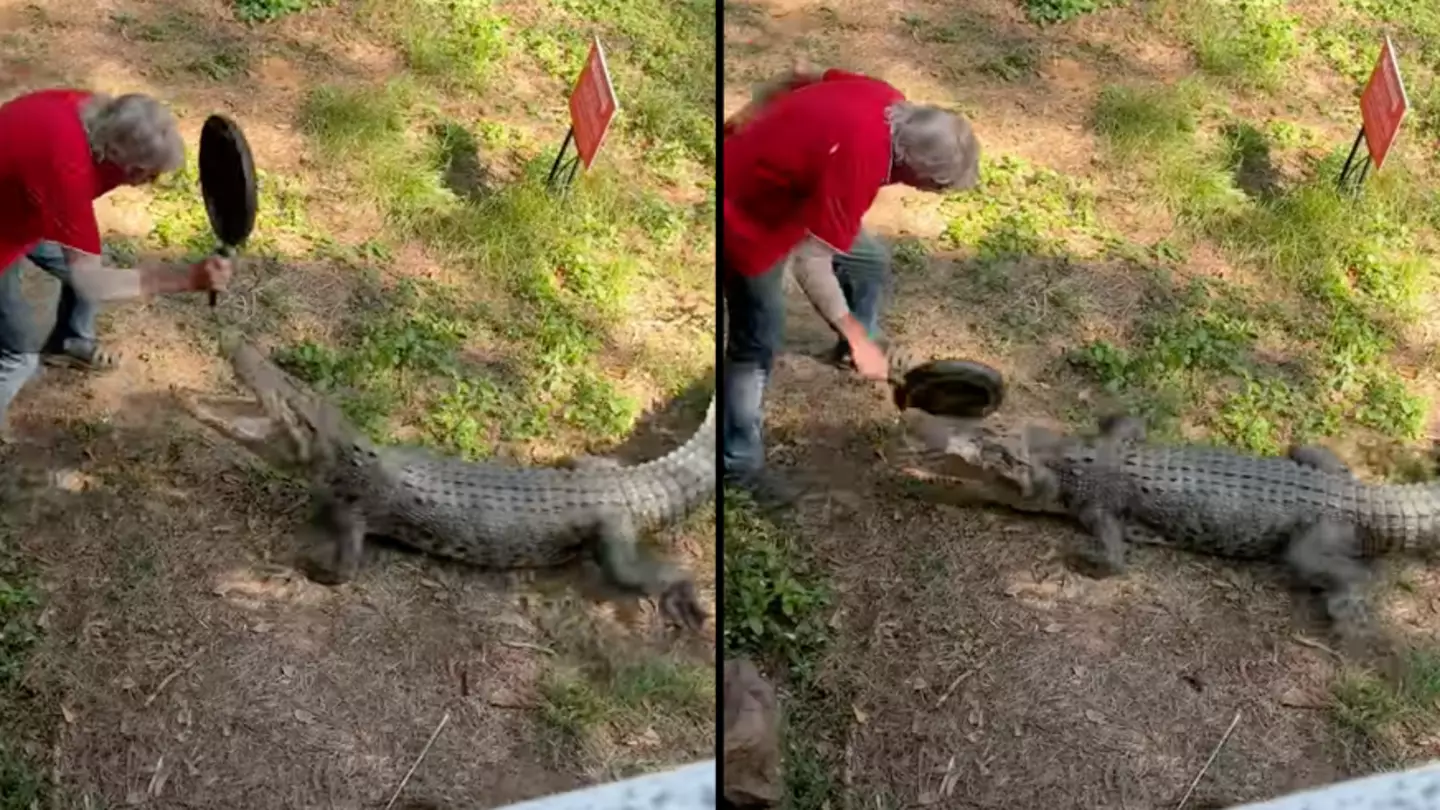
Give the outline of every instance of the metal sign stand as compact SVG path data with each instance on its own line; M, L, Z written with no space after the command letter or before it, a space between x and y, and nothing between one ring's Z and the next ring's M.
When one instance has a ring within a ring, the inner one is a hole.
M1361 145L1365 138L1365 130L1362 125L1341 171L1337 184L1338 190L1356 193L1362 187L1368 175L1369 169L1373 163L1368 147L1357 168L1356 164L1356 157Z
M574 141L574 130L573 125L568 131L547 177L546 186L552 191L560 191L564 194L568 192L578 172L580 157L578 150L567 159L567 154L571 145ZM559 180L563 176L563 181Z

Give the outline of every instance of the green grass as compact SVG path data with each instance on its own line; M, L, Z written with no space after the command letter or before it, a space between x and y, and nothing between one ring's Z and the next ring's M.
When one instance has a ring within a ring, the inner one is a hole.
M1096 236L1093 191L1084 183L1009 155L996 157L982 156L979 184L975 192L951 196L943 203L949 222L941 241L949 247L970 247L985 256L998 257L1037 252L1058 252L1066 248L1072 239Z
M833 637L827 622L836 600L827 578L800 544L794 530L761 514L745 494L727 489L724 500L724 586L723 647L725 658L747 656L770 677L779 679L786 692L783 733L785 793L784 806L798 810L819 810L839 800L838 762L835 752L840 749L849 709L842 690L831 677L823 687L817 679L821 659L829 652Z
M323 153L351 163L355 180L381 205L395 239L416 239L465 271L456 289L409 297L353 330L346 347L330 350L314 346L295 347L296 368L315 381L361 392L351 403L355 415L373 414L365 423L378 430L377 414L396 408L415 413L427 437L438 446L473 457L490 453L497 442L538 438L568 428L598 443L617 438L630 429L639 404L618 390L594 365L612 327L634 309L642 283L699 288L709 282L707 269L689 260L709 231L705 206L678 206L602 167L582 178L571 196L560 201L543 187L551 156L542 152L529 159L516 181L496 189L453 188L446 182L457 162L475 163L480 142L518 145L507 132L492 127L478 135L436 113L422 91L410 85L392 84L381 89L317 88L306 102L301 124ZM506 350L514 379L502 380L457 362L456 355L471 337ZM449 324L446 339L414 349L416 324ZM667 362L649 364L651 373L675 392L690 381ZM437 304L441 300L471 300L463 312ZM464 323L495 325L482 335Z
M784 667L791 678L803 683L814 674L814 669L830 638L826 621L833 597L828 585L786 529L757 514L749 500L741 494L727 491L724 506L724 614L723 643L726 656L745 655L774 666Z
M1060 23L1116 5L1118 0L1020 0L1029 20L1038 24L1049 24Z
M659 657L612 667L557 667L548 669L539 684L538 718L561 753L570 756L603 756L598 750L630 745L647 734L657 735L656 743L663 742L668 735L699 727L713 727L716 682L713 667ZM620 779L645 769L646 763L631 762L612 775Z
M684 177L687 161L712 170L715 164L715 23L716 5L698 0L559 0L535 10L538 20L519 34L526 51L542 69L568 86L576 80L590 46L590 32L596 33L604 44L621 111L615 123L644 152L649 169L672 182Z
M1412 757L1413 746L1422 745L1440 718L1440 654L1433 650L1412 650L1406 653L1394 677L1385 677L1371 670L1356 670L1345 673L1332 684L1329 710L1331 719L1343 738L1377 760L1381 767L1393 767Z
M1143 153L1161 150L1189 142L1197 126L1198 86L1191 82L1165 87L1133 87L1113 85L1101 89L1093 115L1093 128L1108 148L1122 158L1131 158Z
M1216 281L1184 290L1162 284L1126 346L1092 341L1070 359L1108 389L1171 428L1188 415L1220 440L1258 452L1276 452L1287 440L1330 437L1351 426L1366 427L1398 442L1418 438L1427 409L1388 362L1431 285L1428 268L1429 199L1400 164L1373 178L1357 199L1335 190L1341 155L1338 149L1313 165L1304 179L1284 181L1271 164L1277 149L1305 146L1304 133L1278 125L1260 127L1227 115L1209 121L1191 118L1192 106L1166 91L1109 90L1102 94L1095 118L1102 140L1141 168L1143 192L1165 203L1189 238L1208 240L1220 246L1231 261L1256 273L1260 287L1247 288ZM1283 361L1262 357L1260 343L1287 354Z
M38 763L15 745L22 736L9 722L21 722L25 710L14 708L20 705L19 685L31 652L40 639L39 615L41 606L34 575L15 547L14 529L7 525L0 525L0 810L26 810L41 803L47 794L48 784Z
M1242 2L1227 2L1223 0L1196 0L1180 5L1181 32L1189 43L1201 71L1238 87L1272 91L1278 89L1301 52L1297 17L1287 12L1285 0L1246 0Z
M464 91L484 91L497 77L497 70L506 54L509 39L508 20L497 13L491 0L420 0L407 4L397 30L400 47L410 69L420 76L433 79L449 89Z
M315 0L234 0L235 17L243 22L260 23L272 21L287 15L304 12L321 4Z
M49 795L49 783L38 768L19 752L0 741L0 810L30 810L43 806Z

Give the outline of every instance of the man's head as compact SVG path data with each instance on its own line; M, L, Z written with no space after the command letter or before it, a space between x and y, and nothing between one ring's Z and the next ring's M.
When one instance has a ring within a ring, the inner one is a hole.
M97 161L110 163L122 171L125 184L138 186L153 182L164 173L178 169L184 164L184 145L174 117L168 109L154 98L141 94L128 94L116 97L96 93L82 110L82 118L94 156Z
M900 102L890 107L888 114L891 125L894 160L894 179L921 190L934 191L964 190L974 187L978 181L979 144L969 124L963 117L939 108Z

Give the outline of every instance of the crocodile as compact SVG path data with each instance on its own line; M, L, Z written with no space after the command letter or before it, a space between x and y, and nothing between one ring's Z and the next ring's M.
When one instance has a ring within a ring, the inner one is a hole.
M1359 592L1369 577L1368 561L1385 554L1440 548L1440 485L1370 483L1360 480L1334 452L1317 445L1293 445L1284 456L1253 456L1218 447L1149 443L1143 420L1122 414L1102 418L1096 436L1070 436L1035 423L947 419L911 410L906 412L910 448L906 458L912 470L970 501L999 505L1020 511L1062 515L1081 525L1087 534L1072 556L1083 572L1099 577L1124 573L1126 544L1158 544L1226 558L1282 560L1300 580L1322 594L1329 617L1337 626L1352 627L1364 621L1365 608Z
M665 620L693 630L703 625L707 615L698 603L692 579L676 565L644 551L637 541L640 532L678 521L714 497L716 476L715 402L713 396L702 425L678 448L650 462L627 467L610 458L582 456L561 467L532 467L500 462L472 462L413 446L384 446L370 440L330 401L276 365L261 349L239 336L222 337L221 348L238 380L254 398L205 396L177 390L181 403L196 419L271 465L308 480L316 511L312 527L328 544L327 560L301 560L307 576L325 585L339 585L357 575L366 536L384 537L441 558L490 569L544 568L572 563L588 553L598 565L613 598L653 598Z

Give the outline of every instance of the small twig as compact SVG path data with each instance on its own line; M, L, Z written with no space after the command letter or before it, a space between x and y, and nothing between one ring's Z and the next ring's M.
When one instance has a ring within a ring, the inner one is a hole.
M1233 733L1241 719L1242 711L1238 709L1235 715L1226 731L1211 753L1205 764L1192 782L1177 806L1175 810L1183 810L1194 791L1209 769L1226 743Z
M144 708L150 706L158 697L161 692L172 682L187 670L190 667L186 666L176 670L165 677L155 689L146 698L143 703Z
M440 720L432 734L417 758L401 781L384 810L390 810L398 799L400 795L438 737L441 731L450 720L451 713L448 709Z
M978 664L964 672L955 679L938 700L936 705L936 709L941 708L953 694L962 682L970 678L986 665L991 655L986 655Z
M543 646L531 643L516 641L509 641L501 640L500 644L513 648L533 650L551 656L556 655L553 650Z
M1327 653L1338 659L1343 657L1338 651L1318 641L1297 633L1292 635L1292 640L1301 645Z
M180 667L165 677L146 698L143 703L143 707L148 707L157 699L161 692L177 678L195 666L199 661L201 657L209 648L207 647Z

